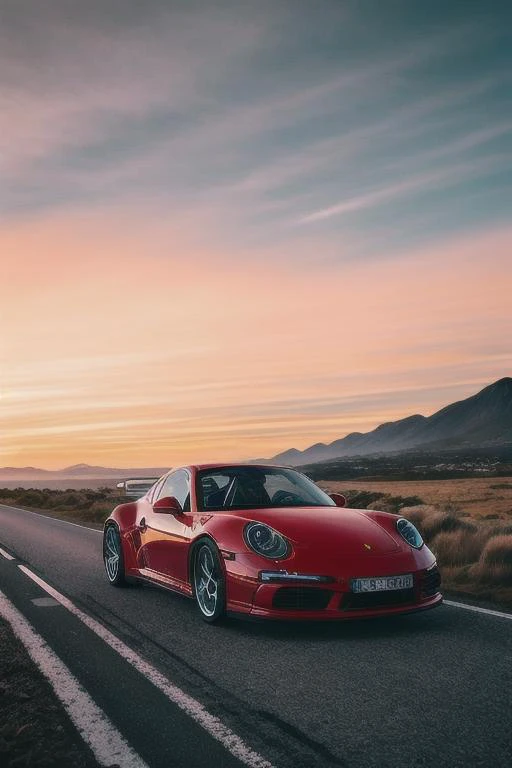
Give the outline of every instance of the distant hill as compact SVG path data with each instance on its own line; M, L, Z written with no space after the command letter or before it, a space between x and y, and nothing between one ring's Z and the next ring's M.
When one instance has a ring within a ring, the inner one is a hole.
M269 461L273 463L299 466L346 456L359 456L396 452L413 448L417 450L430 450L463 449L485 446L498 446L512 442L512 378L505 377L486 387L475 395L447 406L430 416L413 415L394 422L385 423L368 433L354 432L329 444L318 443L302 451L293 448L277 455Z
M0 481L29 480L45 479L49 480L90 478L97 478L122 479L132 477L159 477L167 472L170 468L134 468L128 469L112 468L82 464L76 464L60 470L48 470L32 467L6 467L0 468Z
M354 432L329 444L317 443L302 451L294 448L281 453L271 459L261 459L257 461L298 466L349 456L361 456L399 452L412 449L434 451L500 446L512 442L512 377L505 377L488 386L473 396L447 406L428 417L416 414L396 421L382 424L369 433ZM124 479L130 477L158 477L167 472L169 468L135 468L125 469L78 464L53 471L30 467L0 467L0 481L33 480L56 480L90 478Z

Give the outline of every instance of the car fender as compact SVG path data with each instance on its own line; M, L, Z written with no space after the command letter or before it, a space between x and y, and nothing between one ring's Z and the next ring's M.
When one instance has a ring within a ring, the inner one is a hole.
M115 524L119 530L123 552L125 567L126 572L137 570L136 549L133 538L133 533L136 528L137 506L137 502L129 502L116 506L105 522L104 527L110 524Z

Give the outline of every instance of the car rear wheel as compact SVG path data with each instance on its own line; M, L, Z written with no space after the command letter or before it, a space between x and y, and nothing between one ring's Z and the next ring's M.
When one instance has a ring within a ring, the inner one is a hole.
M108 580L114 586L118 587L126 585L123 554L121 540L119 532L116 526L111 524L106 527L103 539L103 555L105 568Z
M198 546L195 552L194 563L194 591L197 604L202 617L207 622L212 623L219 620L225 614L225 580L219 553L217 549L213 543L205 538Z

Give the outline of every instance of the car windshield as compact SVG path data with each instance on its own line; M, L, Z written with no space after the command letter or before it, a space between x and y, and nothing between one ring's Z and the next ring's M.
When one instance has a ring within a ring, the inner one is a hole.
M305 506L335 506L335 502L308 478L295 470L280 468L241 466L234 466L199 471L196 479L197 503L199 511L221 511L226 509L298 507Z

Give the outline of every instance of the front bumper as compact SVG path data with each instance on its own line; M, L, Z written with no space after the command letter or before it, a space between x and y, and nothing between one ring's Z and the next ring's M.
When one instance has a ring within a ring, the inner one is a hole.
M250 617L294 621L334 621L369 618L412 613L437 607L441 604L443 599L441 593L437 593L434 597L418 602L413 602L399 606L391 606L369 609L360 609L352 611L344 611L328 607L322 610L311 611L303 610L279 610L274 608L268 609L253 606L248 613Z
M281 583L255 583L251 602L228 605L228 610L248 614L252 617L275 619L309 621L339 620L365 618L408 613L434 608L442 603L442 596L440 592L440 577L438 569L434 566L413 573L413 587L409 589L368 593L353 593L348 582L341 580L316 584L300 583L285 585Z

